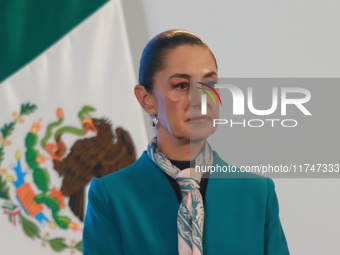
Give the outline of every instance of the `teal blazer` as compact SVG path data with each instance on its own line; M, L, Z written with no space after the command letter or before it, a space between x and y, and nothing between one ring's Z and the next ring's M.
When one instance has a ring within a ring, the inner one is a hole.
M177 217L179 202L172 186L162 171L147 155L145 150L141 157L130 166L101 178L96 178L92 180L88 196L88 203L83 232L83 250L85 255L173 255L178 254ZM205 216L203 236L203 245L204 255L289 255L287 243L279 218L279 207L274 185L272 179L245 172L243 173L232 173L234 178L210 178L207 185L205 201ZM214 150L214 165L228 166Z

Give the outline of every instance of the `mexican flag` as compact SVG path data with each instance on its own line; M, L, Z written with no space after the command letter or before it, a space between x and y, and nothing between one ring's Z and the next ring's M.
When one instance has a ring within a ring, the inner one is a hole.
M91 180L114 172L133 163L143 152L148 141L141 108L134 96L133 89L136 82L122 8L121 0L33 0L4 0L0 4L0 182L0 254L12 255L23 254L82 254L82 232L87 203L87 193Z

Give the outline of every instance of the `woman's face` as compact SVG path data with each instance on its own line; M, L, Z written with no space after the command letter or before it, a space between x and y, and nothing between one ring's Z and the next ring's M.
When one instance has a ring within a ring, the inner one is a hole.
M196 82L199 81L207 83L213 81L217 82L217 70L215 61L209 49L195 45L184 45L167 51L164 58L165 68L155 74L153 96L155 100L158 121L158 133L168 134L179 139L203 140L208 138L216 129L213 125L213 119L218 119L219 111L218 105L216 106L211 98L207 95L207 112L206 119L197 119L197 116L202 116L201 111L201 98L202 90L193 87L202 86ZM190 83L190 78L197 78L194 83Z

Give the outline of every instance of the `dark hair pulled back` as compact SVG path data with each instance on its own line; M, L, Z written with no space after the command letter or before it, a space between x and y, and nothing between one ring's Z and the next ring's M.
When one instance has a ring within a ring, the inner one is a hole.
M144 86L149 93L153 91L155 73L165 68L165 64L164 57L167 51L168 50L177 48L178 46L187 45L199 45L205 47L210 50L207 44L198 36L190 32L184 30L172 29L161 33L154 37L146 46L143 51L140 63L139 74L139 84ZM216 60L212 52L214 59L217 67Z

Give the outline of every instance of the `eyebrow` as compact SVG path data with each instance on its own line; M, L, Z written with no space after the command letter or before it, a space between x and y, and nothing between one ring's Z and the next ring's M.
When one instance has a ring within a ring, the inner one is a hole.
M189 78L194 78L187 74L177 73L176 73L174 74L171 76L170 76L168 80L169 80L173 78L178 78L176 77L191 79ZM210 72L206 74L205 74L203 78L210 77L214 75L218 76L216 75L218 74L214 71L213 71L211 72Z

